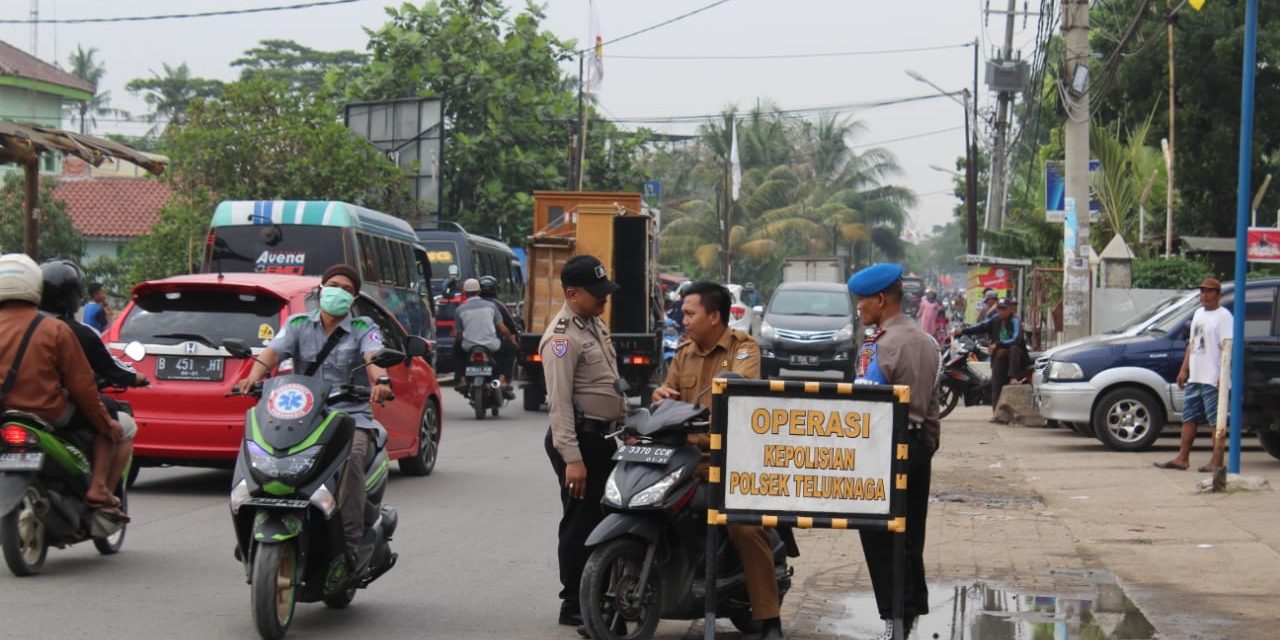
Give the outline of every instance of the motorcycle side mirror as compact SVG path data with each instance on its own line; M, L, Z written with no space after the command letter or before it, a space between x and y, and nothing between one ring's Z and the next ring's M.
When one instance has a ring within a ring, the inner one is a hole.
M136 362L142 361L146 355L146 350L143 344L137 341L132 341L125 346L124 353L127 357Z
M613 387L620 395L627 396L631 390L631 386L625 379L619 378L615 380Z
M386 368L398 365L404 363L407 357L403 352L390 349L382 349L373 356L371 363L382 368Z
M759 315L764 313L764 307L761 305L757 305L752 307L753 314Z
M223 340L222 347L225 349L234 357L239 358L248 358L252 357L252 351L242 340L231 338Z

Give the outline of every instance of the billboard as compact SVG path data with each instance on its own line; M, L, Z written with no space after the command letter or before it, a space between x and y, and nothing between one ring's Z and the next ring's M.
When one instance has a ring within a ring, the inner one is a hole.
M345 104L344 121L350 130L379 149L402 169L408 181L411 192L428 219L440 219L441 190L440 179L443 133L443 105L440 98L410 98L397 100Z
M1247 258L1248 262L1269 263L1280 263L1280 228L1266 228L1250 227L1247 234Z
M1066 218L1065 170L1064 169L1065 161L1045 161L1045 209L1046 221L1061 223L1065 222ZM1091 185L1089 209L1091 223L1099 220L1101 206ZM1090 160L1089 164L1091 176L1102 168L1099 160Z

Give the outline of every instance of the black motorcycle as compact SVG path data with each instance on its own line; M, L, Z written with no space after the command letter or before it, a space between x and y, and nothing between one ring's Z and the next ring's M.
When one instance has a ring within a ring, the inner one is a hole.
M701 460L701 450L686 443L688 433L704 433L707 427L707 409L679 401L665 401L653 408L631 411L621 432L631 444L619 448L613 459L619 462L607 481L603 506L609 513L585 543L592 548L580 584L580 605L586 630L594 640L650 639L661 619L688 620L704 618L706 530L706 489L694 473ZM722 536L717 552L721 573L716 582L717 612L747 634L760 631L752 616L741 563L726 536ZM786 545L777 530L769 529L780 600L790 588L793 570L787 566L787 555L798 555L788 529Z
M242 562L251 591L252 614L259 636L271 640L283 637L293 618L295 602L322 602L336 610L349 606L358 588L364 588L395 565L397 557L388 546L398 522L396 509L380 504L385 490L389 458L381 437L365 460L348 460L355 420L330 406L342 402L368 402L369 388L345 384L333 385L317 377L286 375L259 382L249 394L260 399L256 407L247 412L243 444L235 465L230 502L237 542L235 557ZM339 500L339 486L344 464L365 464L368 496L365 508L363 538L353 572L348 570ZM372 363L384 368L404 363L405 355L385 348L374 356ZM236 358L253 358L249 348L241 342L229 340L222 345Z
M502 392L500 380L493 355L487 348L477 345L470 349L464 371L465 377L469 380L468 395L470 403L474 410L476 419L483 420L487 409L493 417L498 417L501 406L505 403Z
M977 342L968 336L959 336L952 339L950 347L943 352L938 381L938 399L941 419L952 413L962 398L965 406L992 405L993 386L989 356ZM1025 369L1010 376L1014 380L1029 384L1034 368L1034 354L1030 354L1026 359Z

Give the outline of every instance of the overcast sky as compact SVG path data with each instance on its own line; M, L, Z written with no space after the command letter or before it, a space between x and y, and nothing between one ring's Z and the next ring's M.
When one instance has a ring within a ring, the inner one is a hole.
M707 11L605 48L605 81L599 98L608 115L623 119L712 114L733 103L748 109L758 99L771 99L784 109L859 104L930 94L934 90L904 74L910 68L949 91L972 85L972 50L964 48L862 56L760 60L676 60L628 59L624 56L775 55L936 47L982 39L984 59L1003 37L1003 16L994 15L986 26L981 12L987 0L733 0ZM104 88L110 90L113 105L143 115L147 105L123 89L130 78L147 77L163 63L188 63L194 75L229 80L238 75L229 63L264 38L292 39L316 49L366 49L365 28L385 23L384 7L401 4L384 0L363 0L349 4L263 14L102 24L42 24L38 31L38 57L64 65L75 46L96 47L107 70ZM951 177L929 166L953 167L955 157L963 154L962 108L948 98L848 112L867 126L854 145L881 143L896 155L905 172L898 181L921 195L912 215L921 232L951 219ZM41 20L149 15L296 4L303 0L38 0ZM606 41L708 4L710 0L598 0L601 27ZM587 42L587 0L549 0L545 27L563 37ZM0 25L0 39L30 52L33 29L28 25ZM0 19L29 19L32 0L7 0L0 9ZM1033 16L1024 30L1021 18L1016 23L1014 46L1030 56L1036 23ZM142 133L148 125L128 122L100 122L98 132ZM647 126L672 133L693 132L697 124L651 124ZM980 107L989 109L992 98L980 85Z

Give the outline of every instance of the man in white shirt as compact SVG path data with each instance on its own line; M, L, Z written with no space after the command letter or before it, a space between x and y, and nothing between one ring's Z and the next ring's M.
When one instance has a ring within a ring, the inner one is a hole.
M1218 385L1221 369L1222 352L1225 341L1233 337L1233 321L1231 313L1220 306L1221 284L1217 279L1209 278L1203 281L1199 288L1202 306L1193 315L1186 353L1177 381L1180 388L1184 388L1183 424L1180 449L1175 458L1163 463L1155 463L1159 468L1186 470L1190 465L1189 455L1201 425L1217 424ZM1211 473L1223 466L1223 450L1215 446L1209 463L1199 468L1200 472Z

